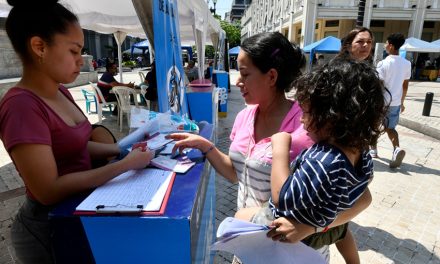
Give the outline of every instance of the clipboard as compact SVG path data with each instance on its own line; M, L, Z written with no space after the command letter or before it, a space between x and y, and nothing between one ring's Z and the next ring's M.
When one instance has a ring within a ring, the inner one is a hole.
M116 205L112 204L106 204L104 199L100 200L98 199L90 201L86 201L93 195L93 191L77 208L73 215L82 216L92 216L124 215L134 215L138 216L149 215L163 215L165 211L176 175L176 173L167 171L161 171L169 177L169 182L163 182L159 188L163 188L164 192L164 195L156 192L154 195L159 194L158 198L161 198L160 207L156 210L148 210L149 201L147 201L143 204L137 204L133 206L128 206L121 204ZM117 177L111 181L107 182L104 186L111 183L111 182L125 174L122 174ZM127 179L123 179L129 181L129 175ZM132 190L127 189L128 193ZM153 169L145 169L150 171ZM100 188L99 186L94 192ZM105 192L105 189L100 191Z

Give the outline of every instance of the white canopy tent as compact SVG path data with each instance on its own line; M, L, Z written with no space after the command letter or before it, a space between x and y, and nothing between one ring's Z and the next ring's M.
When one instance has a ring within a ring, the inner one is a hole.
M141 37L145 38L145 34L132 4L130 0L96 0L92 1L86 0L62 0L59 2L75 13L78 17L82 28L106 34L113 34L118 46L118 50L119 72L122 73L122 57L121 46L127 34L137 37ZM6 17L8 14L11 7L7 4L6 0L0 0L0 16ZM122 74L120 74L120 80L122 83Z
M154 43L152 13L153 0L61 0L61 3L72 10L79 18L81 27L101 33L109 34L113 34L118 45L118 55L120 72L122 72L122 58L121 45L127 35L144 38L148 36L150 43ZM221 28L219 22L213 18L205 1L201 0L177 0L179 13L180 33L182 44L190 44L195 43L199 51L199 63L203 70L204 58L204 48L205 44L213 44L216 48L219 43L219 39L224 39L225 33ZM0 0L0 17L6 17L10 11L10 7L5 0Z
M432 43L430 44L434 44L440 46L440 39L439 39L435 41L430 42Z
M440 46L435 44L430 43L416 38L411 37L411 38L406 39L405 43L401 46L400 51L412 52L416 52L431 53L440 52Z
M205 46L207 44L212 44L215 48L215 49L220 51L219 54L223 54L225 34L221 27L219 22L212 16L206 2L202 0L177 0L179 17L180 33L180 40L182 45L196 45L198 53L199 71L199 78L203 77ZM146 33L150 43L154 43L152 14L151 11L152 10L153 0L132 0L132 1L142 25Z
M96 0L92 1L86 0L62 0L61 3L72 10L76 14L77 14L82 28L106 34L113 34L118 47L118 57L120 82L123 82L122 65L122 55L121 46L127 35L145 38L145 34L133 6L130 1Z

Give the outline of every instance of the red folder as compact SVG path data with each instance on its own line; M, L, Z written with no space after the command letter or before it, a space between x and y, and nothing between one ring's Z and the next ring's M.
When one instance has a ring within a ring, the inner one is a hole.
M172 173L172 175L162 202L161 206L158 211L146 211L124 212L106 212L88 211L84 211L76 210L73 214L73 215L82 216L96 216L123 215L131 215L135 216L154 215L163 215L165 211L169 198L171 191L176 175L176 173Z

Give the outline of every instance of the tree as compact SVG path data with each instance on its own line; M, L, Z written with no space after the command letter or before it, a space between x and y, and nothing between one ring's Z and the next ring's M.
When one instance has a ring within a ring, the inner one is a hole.
M216 15L215 18L219 20L222 29L225 31L229 44L230 47L234 47L240 45L241 35L241 26L239 23L235 24L232 24L226 21L222 20L220 16Z
M211 45L206 45L205 48L205 56L206 58L210 58L210 59L214 58L214 47Z

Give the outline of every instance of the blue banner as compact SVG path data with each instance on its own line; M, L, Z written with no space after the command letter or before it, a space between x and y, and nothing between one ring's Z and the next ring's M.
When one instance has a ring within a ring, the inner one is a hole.
M154 0L153 7L154 43L158 92L159 112L165 112L171 109L172 113L188 117L188 109L184 81L184 73L182 60L179 25L177 0Z

